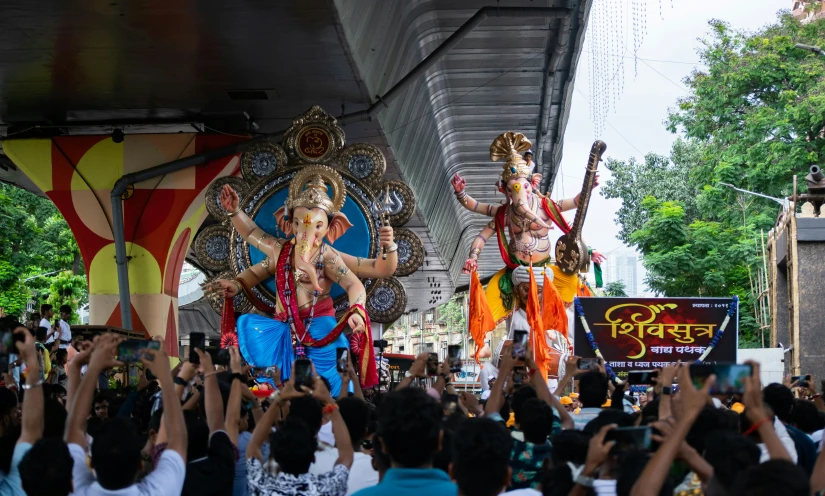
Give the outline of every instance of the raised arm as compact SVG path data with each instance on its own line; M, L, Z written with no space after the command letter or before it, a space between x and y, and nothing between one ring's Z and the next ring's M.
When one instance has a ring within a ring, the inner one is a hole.
M328 389L320 377L316 377L313 386L312 395L320 401L324 407L324 410L329 412L329 417L332 423L332 428L338 455L335 465L342 464L348 469L351 467L354 459L354 451L348 429Z
M17 443L34 443L42 437L44 426L44 396L39 373L39 365L33 337L27 329L21 325L13 331L14 335L23 338L23 342L16 342L18 353L23 359L28 371L26 381L27 391L22 405L21 426L21 433Z
M466 180L457 173L451 180L451 184L454 190L455 195L460 204L465 208L470 211L491 217L495 215L499 207L498 205L487 204L478 202L466 193L465 188L466 184Z
M204 388L204 407L208 428L209 426L210 435L216 431L225 429L223 400L218 383L216 371L212 361L211 355L199 349L194 348L200 359L200 363L203 374Z
M227 184L223 188L220 195L220 202L226 213L230 218L232 223L236 230L249 245L258 249L264 251L263 247L272 245L278 242L274 237L268 234L258 227L253 220L246 215L240 208L240 201L237 194L231 186Z
M141 359L146 367L157 377L162 393L163 411L162 420L167 436L167 449L178 453L185 462L187 454L188 436L185 424L179 396L177 395L169 364L169 358L165 351L164 343L160 338L154 338L160 342L160 348L156 350L145 349Z
M69 409L65 430L65 440L67 444L76 444L86 448L86 434L85 430L86 420L89 415L93 397L99 374L119 364L113 357L118 343L123 339L112 332L96 336L94 349L91 356L87 372L76 391L76 395Z
M574 422L572 416L560 402L559 398L550 393L546 379L542 377L540 373L534 373L539 370L533 359L528 352L527 366L534 372L531 377L531 384L536 391L538 398L546 403L558 412L561 425L563 429L574 429Z
M225 430L232 443L236 446L238 445L239 427L241 404L242 389L247 386L242 381L243 377L240 354L237 347L231 345L228 349L230 357L230 369L232 373L232 383L226 409L225 424Z
M500 411L504 401L504 384L512 371L514 364L514 360L512 356L512 343L508 341L503 346L501 352L501 356L499 364L499 373L497 378L492 387L490 396L485 405L485 416L489 416Z
M261 283L270 277L269 268L272 264L269 259L265 259L263 262L256 264L242 272L236 278L236 280L220 279L203 286L205 290L215 292L221 298L233 297L240 293L242 289L238 280L243 280L249 287L253 287Z
M387 249L386 258L380 257L373 259L358 257L343 253L340 253L341 258L349 269L359 278L385 278L390 276L395 272L398 263L397 246L394 240L394 232L391 226L384 226L379 229L379 242L381 247Z
M468 257L462 270L464 274L469 274L477 268L477 262L480 254L487 241L495 232L495 225L494 221L490 221L475 238L471 245L471 248Z
M356 304L364 306L366 302L366 293L363 285L360 280L346 265L343 261L339 253L333 248L329 248L324 254L324 268L326 277L331 280L339 284L345 291L349 298L349 303L351 307ZM348 318L348 323L354 333L363 332L366 330L364 317L358 313L354 313Z

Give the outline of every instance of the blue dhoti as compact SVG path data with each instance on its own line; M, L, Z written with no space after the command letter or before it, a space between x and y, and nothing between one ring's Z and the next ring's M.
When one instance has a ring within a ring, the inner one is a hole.
M246 361L254 367L268 367L274 365L280 369L282 378L285 382L290 377L292 364L296 357L292 345L290 325L279 320L254 314L244 314L237 319L237 333L240 352ZM342 380L336 369L336 348L340 347L349 348L349 343L343 332L334 342L322 347L305 347L308 358L312 361L318 374L326 378L330 382L332 396L337 397L340 391ZM338 322L332 316L318 316L313 319L308 331L314 340L320 340L329 334Z

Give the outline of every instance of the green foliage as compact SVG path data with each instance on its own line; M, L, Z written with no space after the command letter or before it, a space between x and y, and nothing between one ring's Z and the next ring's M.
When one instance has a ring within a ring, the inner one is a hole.
M462 333L466 331L466 321L463 309L462 297L453 296L448 302L437 307L440 322L446 324L449 331L453 333Z
M7 314L22 317L28 301L33 295L37 295L38 304L47 302L55 305L70 304L75 311L88 301L86 277L76 240L64 219L51 201L10 185L0 183L0 305Z
M755 298L750 282L761 262L759 245L760 231L770 230L777 215L777 205L767 200L741 195L719 184L730 183L741 188L776 197L791 195L794 175L799 178L799 191L805 191L804 177L811 165L821 165L825 156L825 62L820 56L793 47L795 43L825 46L825 20L802 25L785 12L780 14L776 23L751 34L736 30L724 22L713 20L709 37L701 42L700 56L706 68L696 70L684 81L690 91L670 113L666 126L683 137L675 143L669 158L649 154L641 164L633 160L607 162L614 177L603 190L607 198L621 198L624 203L616 218L622 224L621 240L638 247L648 272L647 285L656 293L671 296L727 296L740 295L740 345L748 346L756 340L758 329L754 315Z
M627 296L625 283L622 281L612 281L614 282L607 283L603 291L604 296L611 297L625 297Z
M699 192L690 182L690 172L696 168L702 148L698 142L679 139L673 145L670 157L648 153L641 164L632 157L626 162L608 158L606 166L611 172L612 177L604 186L601 193L606 198L622 200L622 205L618 211L616 220L622 226L618 237L626 244L632 244L631 234L642 228L648 219L647 212L641 205L648 195L664 201L679 201L683 206L689 219L694 219L699 217L696 199Z

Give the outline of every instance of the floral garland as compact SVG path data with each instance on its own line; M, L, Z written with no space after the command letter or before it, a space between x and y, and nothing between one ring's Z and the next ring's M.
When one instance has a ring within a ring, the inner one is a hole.
M721 325L714 335L709 345L698 359L693 363L702 363L717 345L724 334L725 330L731 319L737 312L739 300L738 296L734 295L728 308L726 316ZM579 298L577 296L574 300L575 309L585 331L587 339L596 357L604 360L604 358L584 316L584 311ZM618 382L618 377L605 360L605 370L611 381Z

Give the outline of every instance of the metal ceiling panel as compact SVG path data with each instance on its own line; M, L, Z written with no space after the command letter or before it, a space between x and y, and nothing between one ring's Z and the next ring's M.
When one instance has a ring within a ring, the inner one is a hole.
M496 2L498 7L570 7L571 15L563 19L488 17L402 95L381 112L378 118L403 176L417 194L419 208L449 272L451 285L466 284L468 278L460 273L473 239L490 219L464 210L455 200L448 179L456 172L467 178L467 191L480 202L499 203L505 198L493 186L500 177L501 165L489 160L489 145L497 135L509 130L524 132L537 148L539 170L545 174L544 188L550 189L561 158L561 141L566 123L575 69L580 53L591 0L549 0L542 2L513 0ZM476 0L419 0L403 2L377 2L370 0L334 0L348 44L370 95L382 95L488 2ZM479 258L479 273L485 277L503 266L493 238Z

